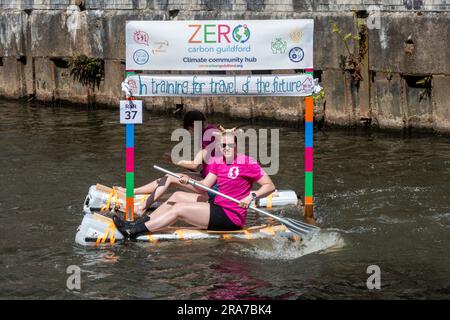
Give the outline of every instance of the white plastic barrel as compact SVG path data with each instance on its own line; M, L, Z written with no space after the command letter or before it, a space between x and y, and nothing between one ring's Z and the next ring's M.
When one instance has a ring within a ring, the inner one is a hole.
M296 195L295 191L289 190L280 190L275 192L270 196L263 198L259 199L258 207L270 207L272 206L274 207L292 205L297 205L298 201L297 195ZM270 205L271 202L271 206Z
M98 239L98 237L104 237L105 233L108 232L107 239L108 244L111 237L111 230L114 230L114 236L116 241L120 241L124 239L121 233L115 228L111 229L109 225L114 223L111 219L101 216L97 214L89 214L85 214L80 226L79 227L75 239L76 243L84 246L89 245L95 245L95 242L91 241L85 241L88 239Z

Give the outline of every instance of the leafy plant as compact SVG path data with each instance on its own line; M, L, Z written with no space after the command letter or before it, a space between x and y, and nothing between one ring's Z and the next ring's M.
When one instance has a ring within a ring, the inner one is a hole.
M432 76L426 76L416 82L417 85L421 85L423 89L420 91L419 96L419 101L423 100L426 97L431 97L432 91Z
M391 81L393 77L393 72L391 67L388 67L387 71L386 69L386 79L389 81Z
M343 61L343 69L351 73L354 80L358 83L362 80L361 69L363 56L367 53L366 39L367 37L367 28L365 24L364 19L358 19L357 23L358 27L358 34L348 33L344 34L342 30L339 27L336 22L332 22L332 32L338 35L343 42L345 46L348 55L342 57ZM359 41L359 52L357 57L350 49L349 44L350 41Z
M348 34L343 35L343 32L339 27L336 22L333 22L332 25L332 32L340 36L345 46L349 56L351 56L353 55L349 47L348 42L351 40L360 40L359 36L356 35L356 36L351 33L346 33Z
M325 99L325 95L324 90L322 90L318 93L313 95L314 105L318 105Z
M104 61L100 59L94 58L90 58L85 55L80 55L69 59L69 65L70 73L74 80L80 82L82 85L87 86L93 89L98 88L102 79L104 78Z

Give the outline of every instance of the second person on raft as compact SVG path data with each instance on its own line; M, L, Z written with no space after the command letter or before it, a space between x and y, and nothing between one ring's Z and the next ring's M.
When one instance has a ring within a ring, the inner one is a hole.
M133 239L142 234L152 233L165 228L180 220L200 228L209 230L230 231L242 229L246 223L247 207L257 198L265 197L274 191L275 187L271 179L254 159L244 154L237 154L237 136L233 131L227 130L221 134L221 153L210 159L208 175L202 180L197 182L210 188L216 183L222 193L240 200L240 205L217 195L213 201L209 202L206 191L188 184L189 176L182 175L179 182L197 193L177 191L145 220L138 222L127 222L117 216L113 217L114 222L119 231L127 238ZM254 181L261 186L257 191L251 191Z

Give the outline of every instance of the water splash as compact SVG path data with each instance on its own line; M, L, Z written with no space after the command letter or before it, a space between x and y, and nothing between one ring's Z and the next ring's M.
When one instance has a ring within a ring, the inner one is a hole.
M328 252L331 250L336 250L344 247L345 242L342 236L338 233L333 231L331 232L322 230L311 238L310 239L306 239L300 242L293 242L290 240L283 237L275 237L271 242L270 247L264 247L245 248L240 251L243 253L259 259L288 260L296 259L315 252Z

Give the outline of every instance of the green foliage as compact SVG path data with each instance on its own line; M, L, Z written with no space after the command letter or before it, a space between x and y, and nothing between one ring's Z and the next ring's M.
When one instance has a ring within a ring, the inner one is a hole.
M387 71L386 69L386 79L389 81L391 81L393 77L393 72L391 67L388 67Z
M363 63L363 59L366 55L368 50L366 42L368 33L366 25L364 19L358 19L357 22L358 32L355 34L351 32L343 35L342 31L336 22L332 22L332 26L331 31L339 36L345 46L347 52L347 56L342 56L342 65L343 69L351 73L353 78L358 85L362 79L361 70ZM357 56L351 51L349 44L350 41L358 41L359 46L359 51Z
M425 85L423 86L427 87L431 86L431 81L432 77L431 76L427 76L417 81L416 84L421 85Z
M341 34L341 30L334 21L332 24L332 32L337 34Z
M93 89L98 88L102 79L104 78L104 61L100 59L90 58L85 55L80 55L70 59L69 62L70 73L74 80L80 82L82 85L91 87Z
M318 93L313 95L314 105L318 105L325 99L325 95L324 90L322 90Z
M426 76L421 79L417 81L416 82L417 85L420 85L424 88L420 91L419 96L419 101L420 101L428 97L429 98L431 97L432 91L432 76Z
M357 24L358 28L361 28L366 26L366 22L365 19L361 18L358 18L357 20Z
M352 38L353 38L353 37L352 33L350 33L346 34L343 38L343 41L347 41Z

